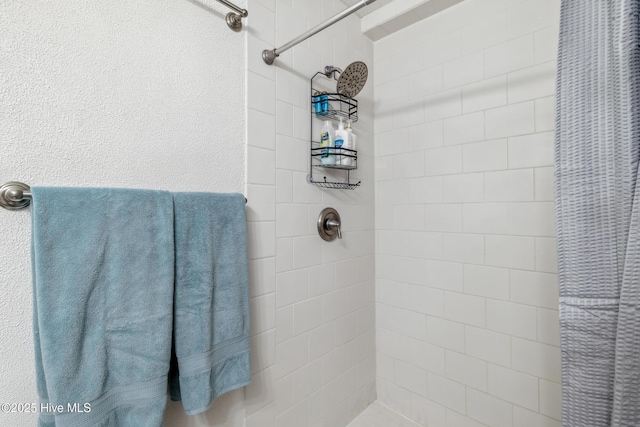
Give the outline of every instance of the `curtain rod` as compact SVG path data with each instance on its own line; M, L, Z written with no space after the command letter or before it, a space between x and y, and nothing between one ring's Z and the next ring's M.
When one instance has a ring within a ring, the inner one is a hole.
M0 186L0 207L10 210L16 210L25 208L29 206L32 199L32 195L30 187L28 185L21 182L11 181ZM245 204L247 203L247 199L245 196Z
M230 29L238 33L242 28L242 23L241 19L248 17L248 12L246 9L242 9L234 4L226 0L216 0L223 4L231 9L237 13L229 12L226 16L226 21Z
M358 3L357 3L324 22L309 30L305 33L282 46L282 47L271 50L264 50L262 53L262 57L265 63L269 65L272 65L276 58L283 52L293 47L303 41L355 12L363 7L372 3L377 0L362 0Z

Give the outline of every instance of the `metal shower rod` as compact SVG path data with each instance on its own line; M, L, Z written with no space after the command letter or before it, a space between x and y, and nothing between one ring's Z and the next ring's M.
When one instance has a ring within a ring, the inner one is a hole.
M242 29L242 23L241 19L248 16L248 11L239 7L232 3L226 0L216 0L223 4L231 9L237 13L229 12L226 16L226 21L228 25L233 31L238 32Z
M281 47L270 50L263 50L262 57L266 64L272 65L275 59L283 52L291 48L310 37L348 16L365 6L366 6L374 2L376 0L361 0L361 1L339 13L333 17L311 29L305 33L287 43Z

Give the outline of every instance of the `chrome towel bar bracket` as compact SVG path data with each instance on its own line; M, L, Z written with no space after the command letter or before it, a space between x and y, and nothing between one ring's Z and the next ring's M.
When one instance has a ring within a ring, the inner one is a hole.
M11 181L0 186L0 207L10 210L17 210L25 208L29 206L31 202L32 196L30 189L30 186L24 183L15 181ZM245 204L247 203L247 199L245 196Z
M25 208L29 206L31 202L31 194L29 185L19 182L12 181L4 184L0 187L0 206L9 210L16 210Z

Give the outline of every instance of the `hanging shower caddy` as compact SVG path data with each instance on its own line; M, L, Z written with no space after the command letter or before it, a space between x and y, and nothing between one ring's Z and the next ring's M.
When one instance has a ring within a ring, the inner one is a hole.
M353 63L343 72L331 66L325 67L325 71L317 72L311 79L310 150L310 171L307 177L308 182L321 188L336 189L354 189L359 186L361 182L351 182L350 171L357 169L357 150L331 147L320 147L318 136L319 132L314 132L314 118L322 121L331 120L337 122L342 118L345 125L349 119L354 124L358 119L358 103L356 99L344 94L348 92L348 88L344 88L340 93L327 93L324 88L314 81L320 76L326 79L333 78L338 81L338 90L341 90L341 83L348 84L349 80L349 69L355 64L362 64L366 68L363 63ZM319 181L314 171L318 172L324 169L343 171L344 181L338 182L334 179L324 176ZM336 164L322 164L321 156L333 156ZM335 73L341 73L341 79L335 79ZM348 159L345 163L344 159Z

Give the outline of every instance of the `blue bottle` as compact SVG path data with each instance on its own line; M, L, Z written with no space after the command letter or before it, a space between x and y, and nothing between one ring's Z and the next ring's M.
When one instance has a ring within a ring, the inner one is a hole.
M316 115L322 115L322 108L321 95L319 91L315 91L313 95L312 100L314 111Z
M329 110L328 96L326 91L323 91L320 95L320 100L321 110L320 114L323 115L327 115Z

